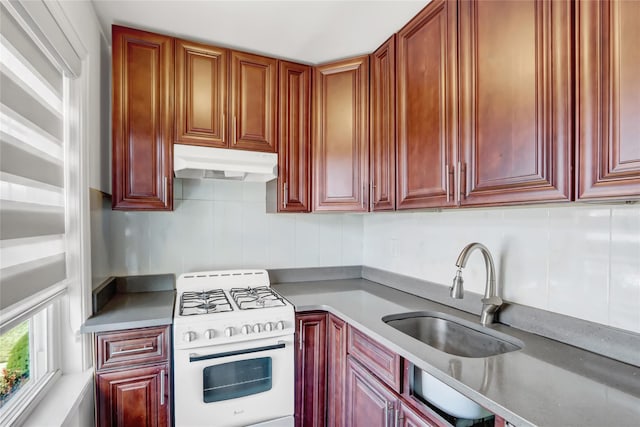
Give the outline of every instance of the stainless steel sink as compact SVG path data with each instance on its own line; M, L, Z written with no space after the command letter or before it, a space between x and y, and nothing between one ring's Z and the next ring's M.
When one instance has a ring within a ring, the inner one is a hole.
M443 313L435 312L410 312L382 317L382 320L390 326L428 345L446 353L458 356L473 358L480 358L502 354L522 349L525 345L520 341L507 335Z

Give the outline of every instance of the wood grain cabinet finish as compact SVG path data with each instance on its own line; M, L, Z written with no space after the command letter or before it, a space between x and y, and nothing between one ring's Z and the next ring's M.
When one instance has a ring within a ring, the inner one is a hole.
M154 427L171 425L168 379L169 371L168 363L165 364L120 371L97 374L96 379L98 392L97 397L98 426L111 426L134 427L143 426Z
M434 0L404 27L397 33L397 209L455 206L453 173L457 144L457 94L456 89L457 45L456 3L452 1Z
M113 107L112 114L113 162L112 209L139 210L171 210L173 206L172 176L173 172L172 156L173 92L174 75L173 70L173 39L167 36L116 26L112 26L112 49Z
M313 167L313 178L312 191L314 200L313 211L353 211L368 212L368 151L369 56L362 56L315 67L313 133L312 149Z
M279 141L278 154L279 170L277 195L279 212L308 212L311 206L310 195L310 168L311 136L310 132L311 118L311 79L312 69L308 66L284 61L280 61L279 68Z
M95 339L96 353L96 418L98 427L129 426L146 426L161 427L171 425L171 395L170 346L171 326L161 326L120 331L97 333Z
M306 313L296 315L298 345L296 354L295 409L295 425L307 427L325 426L326 373L326 333L327 313Z
M345 394L346 368L347 346L347 326L344 321L333 315L329 314L327 328L327 363L328 367L327 378L327 426L332 427L340 427L345 425L345 408L344 404Z
M175 102L176 128L175 142L183 144L203 145L224 148L228 145L226 130L228 91L228 50L179 39L175 43L175 84L176 98Z
M397 422L393 427L436 427L440 425L422 416L415 412L405 403L400 401L398 404L397 415Z
M361 363L388 385L397 393L401 393L401 381L403 373L401 365L401 359L399 355L377 342L353 327L349 325L347 339L347 351Z
M277 104L277 73L278 63L277 59L235 51L231 51L231 125L230 148L242 149L267 152L277 152L276 116Z
M577 119L576 130L577 146L577 200L609 199L640 199L640 56L638 24L640 20L640 2L615 0L585 1L576 1L577 45L576 99Z
M395 407L397 398L395 394L369 372L350 355L347 357L346 378L346 425L354 427L387 427L393 425Z
M459 4L460 142L460 166L456 171L461 181L460 205L493 205L524 202L551 201L566 201L572 197L572 27L571 4L569 0L486 1L460 0Z
M395 129L396 125L395 108L395 34L375 51L370 57L370 116L370 207L370 211L395 210L395 155L396 140Z

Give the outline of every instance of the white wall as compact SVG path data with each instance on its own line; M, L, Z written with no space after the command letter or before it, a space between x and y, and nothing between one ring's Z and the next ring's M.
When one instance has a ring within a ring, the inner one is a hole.
M486 245L494 256L501 296L506 300L640 333L640 207L619 205L579 205L570 206L449 210L441 212L427 212L371 214L364 218L363 264L449 286L456 270L455 262L460 251L466 244L477 241ZM465 289L483 294L485 277L483 258L479 253L471 256L464 273Z
M174 212L134 212L112 211L110 229L112 271L114 275L130 275L189 272L213 269L240 268L281 268L358 265L362 264L363 215L337 214L267 214L265 206L266 185L262 183L247 183L231 181L175 180Z

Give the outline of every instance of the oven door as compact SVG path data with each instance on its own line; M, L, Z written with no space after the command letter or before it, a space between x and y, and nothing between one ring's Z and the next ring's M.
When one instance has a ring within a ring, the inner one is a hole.
M174 355L175 421L177 426L242 426L294 415L294 360L293 335L285 336L224 345L217 345L184 350L176 350Z

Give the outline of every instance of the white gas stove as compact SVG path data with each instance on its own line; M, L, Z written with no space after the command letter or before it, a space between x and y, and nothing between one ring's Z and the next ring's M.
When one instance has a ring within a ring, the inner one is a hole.
M213 425L211 419L219 426L242 426L272 421L281 425L293 425L294 390L293 347L295 324L294 308L289 302L271 289L268 274L265 270L230 270L190 273L181 275L176 282L177 298L174 315L173 343L174 353L175 417L176 425Z

